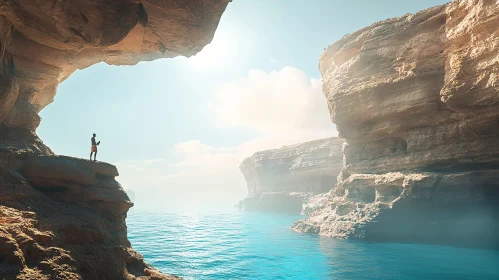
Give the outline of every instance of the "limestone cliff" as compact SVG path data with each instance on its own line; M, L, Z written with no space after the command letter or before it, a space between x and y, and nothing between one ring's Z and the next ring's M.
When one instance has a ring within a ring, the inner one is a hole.
M300 213L304 202L314 195L327 192L335 185L336 179L343 165L342 158L342 140L335 138L329 138L290 146L286 146L279 149L258 152L251 157L247 158L241 163L240 168L247 182L248 197L241 201L240 206L247 209L281 211Z
M8 0L0 2L0 118L0 279L172 279L176 277L164 275L145 264L141 256L132 249L127 237L125 220L127 211L133 205L115 178L119 174L114 166L54 155L36 136L35 131L40 121L39 112L53 100L58 84L75 71L102 61L110 64L129 65L142 61L181 55L192 56L211 41L220 18L229 0L106 0L94 1L72 0Z
M443 6L434 7L415 14L383 21L346 36L326 49L320 58L320 68L332 118L346 142L344 150L345 164L336 187L330 192L328 203L308 219L294 224L296 230L343 238L354 238L411 242L425 242L469 246L499 247L499 13L499 3L494 0L458 0Z

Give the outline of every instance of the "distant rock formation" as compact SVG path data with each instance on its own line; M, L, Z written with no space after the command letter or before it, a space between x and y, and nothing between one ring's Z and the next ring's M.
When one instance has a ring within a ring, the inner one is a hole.
M246 158L239 167L247 182L248 196L239 203L239 207L251 210L274 211L281 212L298 213L302 212L302 205L309 199L315 195L328 192L335 184L336 178L342 167L342 140L335 138L328 138L280 148L281 149L269 150L255 153L252 157Z
M346 36L326 49L320 60L320 67L331 114L341 136L346 142L344 150L345 165L336 186L330 193L327 203L308 219L295 224L295 230L342 238L355 238L372 240L431 243L499 248L499 3L494 0L458 0L448 4L428 9L418 13L383 21Z
M114 65L131 65L141 61L181 55L193 56L211 41L228 0L170 0L166 1L148 0L106 0L94 1L72 0L58 1L17 0L0 2L0 101L0 279L106 279L180 279L174 276L165 275L144 263L142 256L133 250L127 236L125 220L127 211L133 205L115 178L119 174L114 166L55 155L34 133L40 122L39 112L54 99L58 85L75 71L103 61Z
M126 192L129 198L132 203L135 203L136 199L136 195L134 191L130 189L127 189Z

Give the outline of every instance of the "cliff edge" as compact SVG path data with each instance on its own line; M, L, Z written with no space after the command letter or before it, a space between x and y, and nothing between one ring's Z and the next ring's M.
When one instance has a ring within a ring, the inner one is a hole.
M320 68L331 115L345 144L344 153L345 164L336 186L329 194L328 202L308 219L294 224L295 230L342 238L354 238L372 240L433 243L476 247L499 248L499 3L494 0L458 0L446 5L428 9L421 12L383 21L346 36L326 49L320 59Z
M159 1L155 0L109 0L93 1L71 0L60 1L18 0L0 2L0 279L179 279L174 276L165 275L144 263L142 256L133 250L127 236L125 220L127 211L132 205L125 191L115 179L119 172L112 165L56 155L38 138L35 132L41 120L38 113L53 100L58 85L74 72L99 62L118 65L132 65L140 61L181 55L190 56L195 54L211 41L221 16L230 0Z

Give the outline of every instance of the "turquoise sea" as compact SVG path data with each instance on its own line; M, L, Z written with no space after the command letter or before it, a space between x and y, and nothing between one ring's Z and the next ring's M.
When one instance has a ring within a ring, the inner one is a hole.
M290 228L294 221L302 217L296 216L244 212L234 209L223 211L177 211L163 210L159 211L132 209L127 218L129 239L136 250L144 255L147 262L164 272L174 274L189 279L381 279L499 279L499 251L456 248L449 247L411 244L388 244L344 241L293 232Z

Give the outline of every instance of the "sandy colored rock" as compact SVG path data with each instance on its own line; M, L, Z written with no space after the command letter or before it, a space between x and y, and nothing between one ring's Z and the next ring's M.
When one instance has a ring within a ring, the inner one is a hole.
M300 213L302 209L302 204L314 195L328 192L334 185L337 177L343 165L342 154L342 147L343 141L337 138L329 138L313 141L255 153L252 157L247 158L240 164L240 169L246 179L249 196L239 203L239 207L251 210L280 211Z
M211 41L221 16L229 1L225 0L106 0L94 1L72 0L17 0L0 2L0 119L0 279L104 279L180 279L162 273L145 263L142 256L133 250L127 238L126 213L132 204L122 187L114 178L119 175L115 166L108 164L55 155L37 136L35 131L41 120L38 113L53 101L58 84L66 79L75 71L100 62L117 65L132 65L142 61L179 56L193 56Z
M0 102L8 98L10 102L1 102L0 111L0 122L10 127L20 127L34 131L40 122L38 112L53 101L58 84L66 79L77 69L82 69L102 61L113 65L132 65L139 62L182 55L191 56L198 52L211 41L221 16L229 0L192 0L188 1L172 0L115 0L93 1L71 0L59 1L19 0L17 1L3 1L0 5L0 72L4 77L0 77Z
M3 87L0 87L0 123L2 123L8 115L9 111L13 107L15 102L17 99L19 91L19 86L17 82L15 77L11 75L0 75L0 83Z
M342 238L419 242L499 248L499 242L499 198L499 84L496 79L499 72L499 3L491 0L458 0L448 4L377 23L346 36L326 49L320 58L320 68L332 118L346 142L344 150L345 164L337 185L330 193L328 201L321 210L315 211L310 219L298 223L294 226L297 230Z
M114 178L118 174L116 168L109 164L61 156L37 155L30 153L11 153L6 157L0 157L1 172L0 181L0 255L0 278L15 279L178 279L163 274L144 263L142 256L133 250L127 238L125 219L128 209L133 205L124 190ZM155 273L147 273L149 269Z

